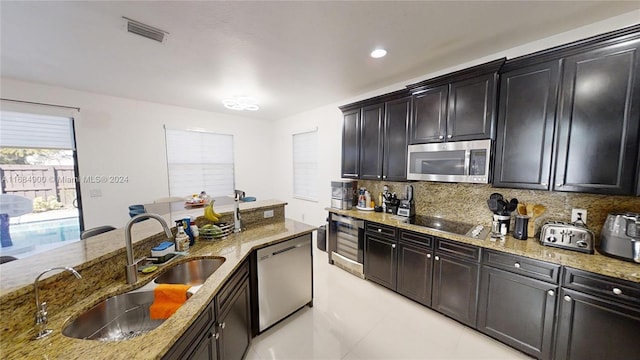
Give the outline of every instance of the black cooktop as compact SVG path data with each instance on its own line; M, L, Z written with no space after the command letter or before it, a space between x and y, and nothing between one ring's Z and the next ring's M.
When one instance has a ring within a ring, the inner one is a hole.
M445 232L461 235L467 234L473 227L473 225L465 223L453 221L435 217L417 215L414 217L410 218L409 223L438 230Z

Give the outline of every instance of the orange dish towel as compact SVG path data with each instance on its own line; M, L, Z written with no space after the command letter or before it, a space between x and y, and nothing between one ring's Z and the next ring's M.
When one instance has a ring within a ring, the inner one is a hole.
M190 285L176 284L159 284L154 290L154 301L150 308L150 315L151 319L166 319L174 313L187 299L187 291L190 287Z

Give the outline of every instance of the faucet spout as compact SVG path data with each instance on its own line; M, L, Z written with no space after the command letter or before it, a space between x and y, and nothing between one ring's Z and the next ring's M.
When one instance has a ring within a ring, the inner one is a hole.
M148 219L156 219L162 226L168 239L173 239L172 233L165 220L159 215L151 213L143 213L138 215L137 215L130 219L125 226L125 242L127 255L126 278L128 285L137 282L137 263L143 259L135 260L134 257L133 246L132 242L131 231L133 224L141 220Z
M36 329L36 334L34 339L41 339L51 334L52 330L47 329L48 318L47 307L46 302L40 302L39 293L39 286L38 288L39 279L46 273L56 270L65 270L73 274L77 279L81 279L82 277L76 270L70 267L55 267L42 271L36 278L34 282L34 290L36 309L36 319L35 323Z

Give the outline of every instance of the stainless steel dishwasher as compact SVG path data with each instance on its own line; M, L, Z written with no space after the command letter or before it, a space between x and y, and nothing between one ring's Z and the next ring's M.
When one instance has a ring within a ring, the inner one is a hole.
M262 331L306 305L312 306L312 258L311 233L290 240L257 250L258 307L259 319L259 331Z

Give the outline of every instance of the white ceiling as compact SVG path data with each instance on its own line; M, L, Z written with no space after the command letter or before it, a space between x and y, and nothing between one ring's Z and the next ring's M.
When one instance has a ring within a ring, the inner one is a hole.
M12 2L3 0L0 4L1 53L0 62L1 75L5 77L130 98L211 111L270 119L277 119L485 56L529 42L640 8L639 1L570 1L566 2L520 1L336 2L318 1L296 2L131 1L51 2ZM122 15L169 32L169 39L162 44L125 32ZM220 100L233 95L249 95L257 98L261 106L260 111L236 113L223 107ZM372 59L367 55L377 46L385 47L390 53L383 59Z

